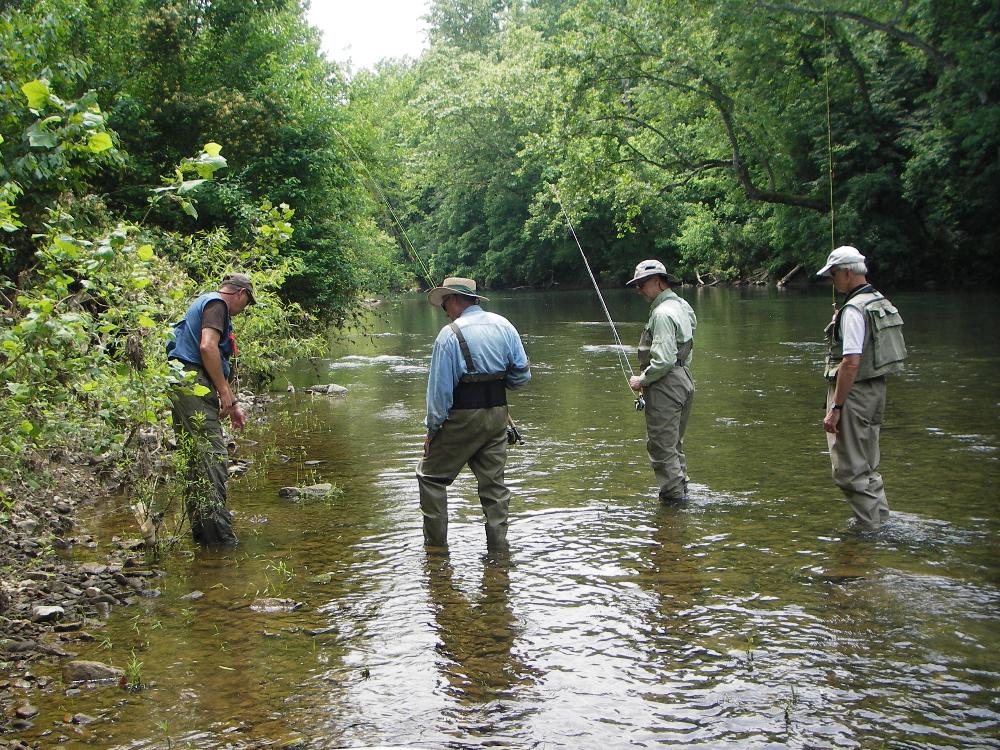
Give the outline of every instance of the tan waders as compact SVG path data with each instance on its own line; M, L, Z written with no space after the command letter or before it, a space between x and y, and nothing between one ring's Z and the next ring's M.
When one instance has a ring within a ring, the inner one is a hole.
M687 467L683 447L683 439L693 403L694 385L687 367L675 366L662 377L643 389L647 437L647 451L659 488L659 499L668 502L676 502L686 499L687 489Z
M235 545L238 540L232 528L232 514L226 507L228 472L228 453L219 416L219 395L205 372L197 370L196 384L209 388L210 392L202 396L175 392L172 397L174 426L180 440L184 440L183 431L193 439L188 461L185 492L185 504L195 542L208 545Z
M510 493L503 482L507 451L507 409L506 405L479 409L452 409L447 419L431 441L428 453L418 464L417 471L425 543L432 546L446 546L448 529L447 488L467 463L478 482L478 493L486 520L487 548L493 551L507 550L507 530Z
M879 468L880 460L879 438L886 396L885 377L879 377L855 382L842 408L837 434L826 433L830 451L833 479L850 503L857 522L865 532L875 530L889 518L889 509ZM835 384L830 384L827 395L827 411L832 404Z

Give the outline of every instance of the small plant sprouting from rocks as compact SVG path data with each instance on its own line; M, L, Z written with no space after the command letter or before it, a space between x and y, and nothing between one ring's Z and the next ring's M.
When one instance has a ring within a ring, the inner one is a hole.
M146 687L142 681L142 673L143 662L138 659L134 651L132 651L129 661L126 666L125 673L122 678L123 687L131 692L137 692L142 690Z
M752 630L746 634L746 640L747 644L746 649L746 663L747 669L750 673L754 670L755 662L755 655L754 650L757 644L757 639L755 631Z
M263 593L266 595L279 595L284 591L285 585L295 576L287 565L284 560L270 561L265 565L264 574L266 585Z

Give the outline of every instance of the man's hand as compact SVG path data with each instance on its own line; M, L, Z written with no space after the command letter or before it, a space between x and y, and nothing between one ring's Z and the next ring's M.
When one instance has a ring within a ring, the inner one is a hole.
M234 401L230 406L220 409L220 418L224 418L228 416L234 429L240 430L244 428L246 423L246 418L240 406Z
M641 383L641 376L637 375L633 375L629 380L629 385L631 389L637 393L641 392L643 387Z
M829 409L823 421L823 427L826 433L830 433L835 435L838 434L838 426L841 414L841 409Z
M428 455L430 444L432 440L432 436L426 435L424 440L423 447L423 456L425 457Z

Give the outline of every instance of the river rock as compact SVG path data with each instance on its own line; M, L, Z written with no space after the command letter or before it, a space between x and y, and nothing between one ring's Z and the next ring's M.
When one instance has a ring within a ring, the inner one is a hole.
M348 390L346 387L335 384L318 384L306 388L306 391L312 393L319 394L343 396L347 394Z
M20 518L14 520L13 524L16 529L26 534L32 534L37 530L38 526L37 520L30 518Z
M204 597L204 593L200 590L196 590L185 595L180 597L181 600L194 601L198 600Z
M95 661L78 660L67 663L63 668L63 679L65 683L117 680L124 675L123 670Z
M37 605L32 608L32 621L37 623L52 622L60 619L64 616L65 612L64 608L60 606L53 606Z
M38 646L34 641L28 640L11 640L3 642L3 649L9 653L24 653L36 650Z
M264 613L289 612L299 609L303 606L303 602L297 602L291 599L271 598L262 598L254 601L250 607L253 611Z
M280 497L294 499L301 497L325 497L332 489L332 484L328 483L322 483L303 487L284 487L280 489L278 493Z
M28 719L38 714L38 709L29 703L26 702L19 705L16 709L16 716L21 719Z
M108 566L106 565L94 562L87 562L79 565L77 570L80 572L87 575L101 575L108 571Z

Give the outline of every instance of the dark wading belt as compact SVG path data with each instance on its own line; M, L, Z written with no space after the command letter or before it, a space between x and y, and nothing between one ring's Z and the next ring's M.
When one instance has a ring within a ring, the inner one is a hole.
M678 347L676 366L683 367L687 359L690 355L693 349L694 344L694 340L693 338L686 342L685 342Z
M454 391L452 409L472 409L489 408L506 405L505 373L493 374L477 373L468 344L459 326L454 322L448 325L457 338L468 372L461 377Z

